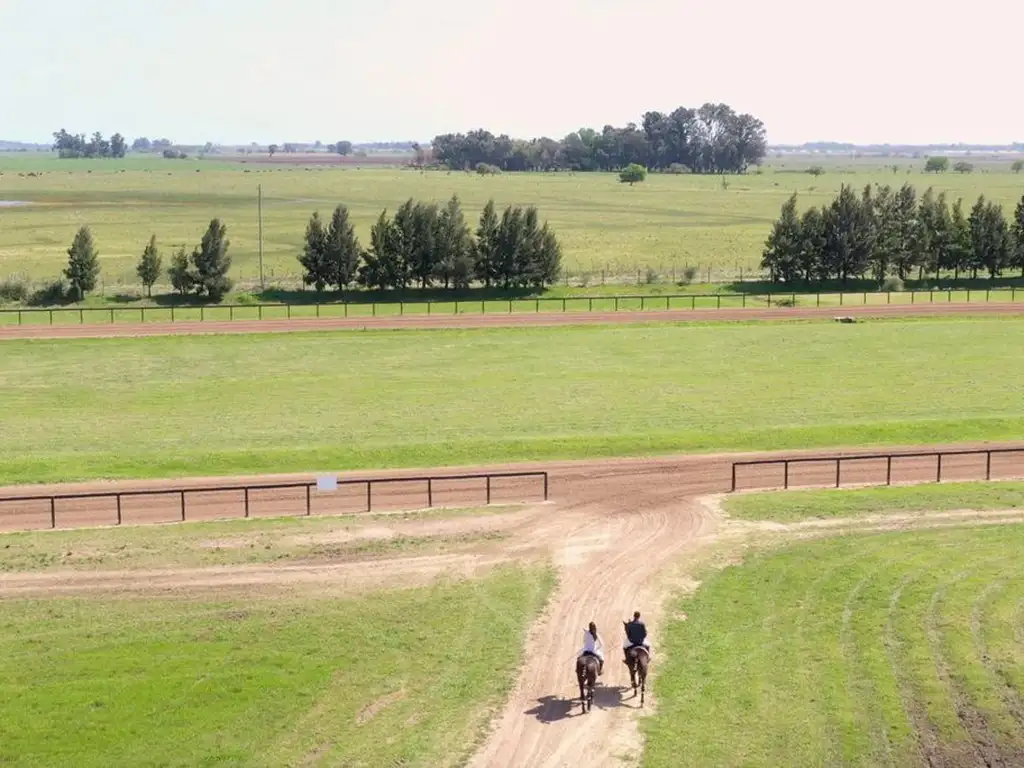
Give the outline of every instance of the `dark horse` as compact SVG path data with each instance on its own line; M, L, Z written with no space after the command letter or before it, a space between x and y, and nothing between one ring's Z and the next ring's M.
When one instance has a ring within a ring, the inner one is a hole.
M626 658L634 694L636 696L638 685L640 690L640 705L644 706L646 681L649 663L649 653L643 646L638 646L627 649Z
M580 690L580 698L584 713L592 710L594 690L599 666L598 657L588 654L584 654L577 658L576 665L576 674Z

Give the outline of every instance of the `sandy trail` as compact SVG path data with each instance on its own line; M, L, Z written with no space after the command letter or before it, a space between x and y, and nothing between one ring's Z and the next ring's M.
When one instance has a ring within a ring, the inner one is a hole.
M955 315L994 316L1024 315L1024 302L1019 303L884 305L873 306L769 308L623 311L619 312L583 312L499 313L476 315L430 315L420 314L380 317L266 319L262 320L196 321L63 325L33 324L0 326L0 339L57 338L98 338L187 335L270 333L351 330L456 329L650 323L665 322L699 322L789 320L823 320L839 316L850 316L864 319Z

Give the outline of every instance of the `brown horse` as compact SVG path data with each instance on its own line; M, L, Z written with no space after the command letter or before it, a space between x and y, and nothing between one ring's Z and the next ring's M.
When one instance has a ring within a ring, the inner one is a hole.
M596 682L599 665L599 659L593 655L585 654L578 657L576 663L576 674L580 690L580 698L584 713L592 710L594 689Z
M649 663L649 653L644 647L631 647L626 654L626 658L634 694L636 696L638 685L640 690L640 705L644 705L645 697L646 681Z

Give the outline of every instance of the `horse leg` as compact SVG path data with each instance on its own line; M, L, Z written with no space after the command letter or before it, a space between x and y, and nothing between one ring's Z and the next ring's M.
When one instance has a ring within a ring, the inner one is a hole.
M647 669L646 665L639 665L640 687L640 703L643 707L645 700L646 681L647 673Z

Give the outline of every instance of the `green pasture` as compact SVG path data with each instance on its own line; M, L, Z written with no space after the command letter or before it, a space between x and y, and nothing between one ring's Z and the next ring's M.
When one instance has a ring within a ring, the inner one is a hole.
M12 340L0 342L0 400L5 407L0 445L0 484L110 477L146 477L471 464L503 461L712 451L1019 438L1023 430L1024 320L995 318L905 322L602 326L550 328L241 335L89 340Z
M545 570L503 569L485 579L343 599L303 594L276 598L207 597L140 599L92 599L4 600L0 633L0 763L11 766L210 765L279 766L283 765L410 766L456 765L473 751L489 712L509 688L520 659L522 636L552 587L552 574Z
M207 160L170 161L152 157L97 161L59 160L47 155L0 155L0 200L26 200L34 205L0 209L0 278L17 273L35 281L56 277L66 262L66 249L79 225L92 226L103 266L102 293L113 295L138 285L133 269L150 235L155 233L168 258L172 245L197 243L210 219L216 216L227 222L233 260L232 278L249 287L258 277L257 184L264 187L265 274L273 283L295 282L301 272L296 261L307 220L315 209L326 215L339 202L351 209L358 233L366 245L370 226L385 206L392 211L408 197L441 202L458 193L473 225L485 202L536 205L562 239L566 269L591 283L681 280L686 266L698 267L699 280L731 279L757 270L766 234L786 197L796 191L807 206L828 202L842 183L914 183L921 191L928 186L973 201L980 194L1011 207L1024 191L1024 177L1009 172L1010 162L968 175L924 176L920 160L909 174L861 164L830 165L823 176L813 177L802 171L806 164L777 161L760 174L728 177L652 175L636 187L620 184L615 174L508 174L492 177L456 172L342 168L319 166L288 168Z
M1024 692L1024 644L1020 635L1024 598L1024 525L839 537L751 555L742 563L710 575L694 595L673 605L689 619L671 621L661 634L664 653L655 684L657 712L641 723L646 735L645 766L894 766L1024 765L1024 731L1021 727L1021 703Z
M817 490L798 490L783 492L743 493L726 497L724 506L732 518L789 522L811 518L844 518L870 514L930 512L957 510L1006 510L1024 508L1024 482L967 482L902 487L898 486L844 490L835 489Z
M176 524L86 528L64 530L0 533L0 573L29 571L190 568L256 564L340 562L382 557L449 553L485 541L495 541L505 536L502 532L468 530L462 533L413 535L388 532L387 525L414 519L442 520L457 517L499 514L518 507L504 505L490 508L443 509L395 514L365 514L343 516L270 518Z

